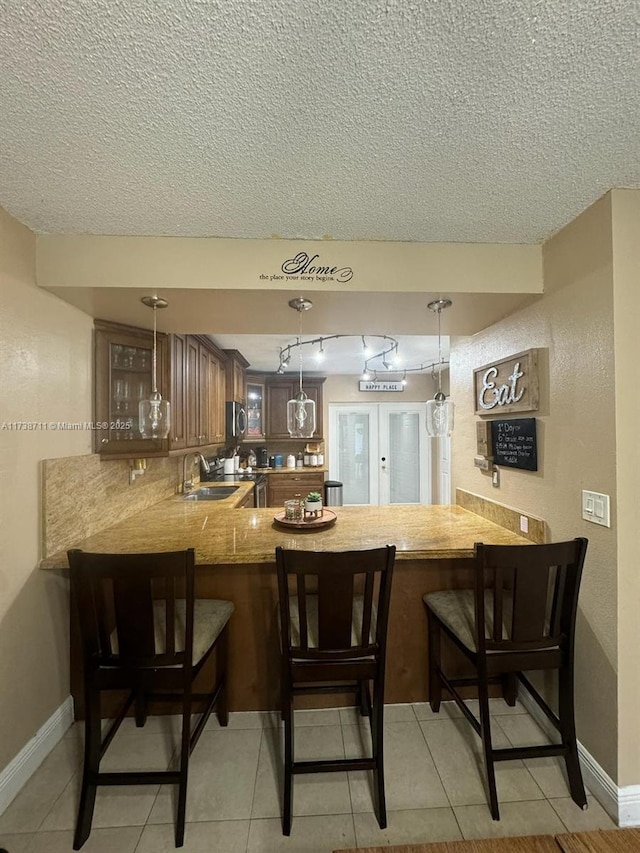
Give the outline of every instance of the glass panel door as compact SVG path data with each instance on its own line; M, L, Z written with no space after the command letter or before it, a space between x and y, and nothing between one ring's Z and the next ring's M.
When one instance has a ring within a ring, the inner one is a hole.
M397 404L330 404L329 478L343 482L343 504L348 505L377 505L422 503L427 504L431 502L429 443L424 422L424 405L419 403L405 405Z
M417 404L379 404L380 493L379 500L380 504L405 504L430 502L429 479L428 445L424 422L424 406Z
M138 346L126 346L116 343L109 344L110 365L110 380L109 419L112 431L111 437L116 440L131 440L140 439L138 419L138 402L150 396L152 381L152 349Z
M247 406L246 410L247 418L247 425L246 438L265 438L263 413L264 387L263 383L254 383L247 381Z
M347 505L378 504L377 426L377 411L375 406L354 406L330 405L331 434L334 438L329 444L329 457L330 479L335 479L343 483L343 503Z

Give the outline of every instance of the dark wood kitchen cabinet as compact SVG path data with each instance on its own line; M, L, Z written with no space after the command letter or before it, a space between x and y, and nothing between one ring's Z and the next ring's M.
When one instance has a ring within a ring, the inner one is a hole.
M290 435L287 428L287 402L299 392L299 377L278 377L268 377L266 381L266 439L289 439ZM303 389L309 398L316 403L316 429L312 439L321 439L323 435L323 403L322 386L325 381L324 377L303 378Z
M172 428L171 449L185 449L224 442L225 386L225 359L222 353L211 343L197 336L187 335L172 335L171 353L172 357L171 369L173 400L176 409Z
M246 371L249 366L249 363L238 350L223 350L226 360L226 397L227 401L246 402Z
M297 497L305 498L312 491L316 491L323 495L324 473L304 472L295 472L289 473L269 474L267 494L268 506L273 507L283 507L284 501Z
M94 323L95 363L95 422L100 428L95 429L95 450L102 455L138 456L168 452L170 440L142 438L139 431L138 406L140 400L148 398L152 388L153 333L149 331L96 319ZM170 399L168 335L157 334L157 388L163 396Z

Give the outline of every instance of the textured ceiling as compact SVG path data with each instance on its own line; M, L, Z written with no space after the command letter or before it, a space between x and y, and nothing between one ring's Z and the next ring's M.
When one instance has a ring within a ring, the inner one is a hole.
M126 0L4 0L0 5L0 205L38 232L138 234L488 242L537 242L559 228L612 186L640 186L640 6L637 0L358 0Z

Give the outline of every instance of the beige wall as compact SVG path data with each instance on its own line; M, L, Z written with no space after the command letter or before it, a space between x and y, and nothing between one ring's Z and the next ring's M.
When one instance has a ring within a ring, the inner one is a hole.
M616 378L615 407L616 417L618 584L618 632L619 782L621 786L640 784L640 727L638 723L640 703L640 543L638 524L640 517L640 493L638 489L640 470L640 442L637 434L640 421L640 387L639 383L640 341L640 191L615 190L612 194L614 294L613 309L614 317Z
M522 310L473 337L452 341L451 366L451 396L457 405L453 447L453 484L547 520L551 540L588 536L589 548L581 592L577 634L576 687L578 737L595 759L614 780L618 780L618 667L616 545L618 518L616 495L616 405L614 351L614 292L612 259L611 198L608 194L545 244L543 254L546 295L534 305ZM531 347L540 347L541 405L537 413L539 470L535 472L502 468L500 489L492 489L491 478L472 466L476 440L471 383L473 368ZM612 496L612 526L609 530L581 520L581 489L603 492Z
M68 591L66 582L54 573L39 571L40 511L40 460L46 457L66 456L90 452L91 434L87 431L20 430L0 429L0 664L0 769L6 766L69 695L68 658ZM0 377L0 419L3 423L20 422L91 421L91 318L35 286L35 236L0 208Z

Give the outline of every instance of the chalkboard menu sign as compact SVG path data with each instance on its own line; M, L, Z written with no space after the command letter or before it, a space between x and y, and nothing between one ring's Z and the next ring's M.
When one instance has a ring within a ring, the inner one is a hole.
M490 422L494 464L535 471L538 470L537 455L536 418L521 418L520 419L494 420Z

